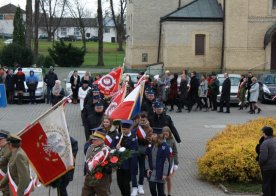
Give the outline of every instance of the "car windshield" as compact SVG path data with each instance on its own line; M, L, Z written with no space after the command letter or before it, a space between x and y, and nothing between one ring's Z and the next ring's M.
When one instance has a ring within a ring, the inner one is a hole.
M42 81L42 72L34 72L34 74L38 79L38 81ZM24 71L23 69L23 74L24 72L26 79L29 75L30 77L30 72L28 71Z
M262 79L264 84L276 84L276 75L268 75L266 76L262 78L264 79Z
M70 83L70 79L73 73L74 72L70 72L67 78L67 83ZM77 74L81 77L79 78L82 79L82 78L85 74L85 72L82 72Z
M125 80L127 74L128 75L129 75L131 79L131 80L133 83L137 83L137 79L138 73L137 75L135 74L130 74L126 73L124 74L123 75L122 81L123 80Z
M231 81L231 86L238 86L240 81L240 78L236 77L229 77ZM223 82L224 82L225 78L223 77L218 77L218 78L220 85L221 87Z

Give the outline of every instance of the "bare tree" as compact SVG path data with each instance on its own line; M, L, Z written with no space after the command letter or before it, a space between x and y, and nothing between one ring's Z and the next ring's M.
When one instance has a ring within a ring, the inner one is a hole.
M123 44L125 32L125 26L124 28L125 20L125 16L127 1L125 0L119 0L119 14L116 15L114 9L114 7L113 0L110 0L110 8L112 16L113 21L116 29L117 37L117 41L119 46L118 49L119 51L123 51Z
M98 62L97 66L104 66L103 53L103 22L102 5L102 0L98 0L98 7L97 11L98 27L99 27L98 32L98 40L99 38L98 45Z
M93 18L92 20L91 16L90 12L84 7L86 7L85 3L82 3L81 4L82 0L73 0L73 2L68 3L68 7L70 11L71 16L75 19L76 19L75 25L80 28L80 29L83 45L86 52L86 33L87 29L91 26Z
M39 0L35 0L35 8L34 23L34 54L37 58L38 52L38 28L40 15L39 12Z
M27 48L31 48L32 32L33 31L32 26L32 0L26 0L26 24L25 41L25 45Z
M67 5L67 0L40 0L40 4L43 14L43 18L46 29L48 36L48 41L54 40L55 33L59 26L65 11L66 3Z

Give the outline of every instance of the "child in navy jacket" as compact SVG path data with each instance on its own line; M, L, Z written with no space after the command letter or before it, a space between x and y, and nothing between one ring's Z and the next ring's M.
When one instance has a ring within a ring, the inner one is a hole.
M162 132L162 128L158 130L154 127L154 133L152 136L152 144L150 144L147 148L145 153L146 155L146 166L145 166L147 173L147 175L149 182L150 191L152 196L164 196L164 186L165 180L168 176L169 174L170 160L170 152L169 147L166 142L164 142L162 134L156 134Z

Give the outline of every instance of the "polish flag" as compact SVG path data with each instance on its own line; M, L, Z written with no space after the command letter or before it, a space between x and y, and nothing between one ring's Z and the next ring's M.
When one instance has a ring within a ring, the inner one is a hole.
M110 116L111 119L116 120L123 120L121 119L127 120L131 119L136 115L141 112L141 102L143 95L144 83L142 83L142 84L136 87L123 101L123 102L116 107Z
M25 152L32 166L40 180L42 184L47 185L74 168L73 157L70 139L67 127L64 110L63 102L60 102L59 106L57 105L53 107L33 123L18 134L22 140L22 148Z
M137 133L138 138L143 139L147 138L146 137L146 134L142 127L140 126L138 126Z
M118 105L124 100L126 93L126 85L123 85L122 87L116 94L112 100L110 104L107 109L106 108L105 115L106 115L110 116Z
M135 85L135 87L139 85L144 81L148 78L147 77L146 73L142 76L141 77L137 82Z
M105 140L105 144L108 146L110 146L112 142L112 138L108 135L106 135Z
M98 80L93 83L96 84L97 84L101 93L106 96L111 96L111 95L119 90L120 82L123 71L123 69L122 67L118 67L106 75L105 75Z
M0 169L0 181L4 178L6 174Z

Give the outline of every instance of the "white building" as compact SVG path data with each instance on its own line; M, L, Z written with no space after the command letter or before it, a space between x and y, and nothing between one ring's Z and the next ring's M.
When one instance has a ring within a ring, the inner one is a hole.
M17 7L12 4L7 4L7 5L0 7L0 36L11 37L13 32L13 21L14 17ZM78 23L78 19L72 18L62 18L59 26L55 34L55 39L56 39L72 35L77 36L80 40L81 34L80 29ZM104 29L103 42L116 42L117 40L116 29L112 18L104 18ZM96 18L83 18L83 22L85 25L86 32L85 37L87 38L98 37L98 27ZM40 37L47 36L46 26L42 14L39 23L39 32L38 36ZM21 9L23 16L23 20L26 21L26 16L25 11Z
M11 37L13 33L13 22L14 16L16 12L17 7L15 5L11 4L7 4L7 5L0 7L0 36L4 36ZM23 15L23 20L25 21L26 18L25 11L21 9L21 11Z

